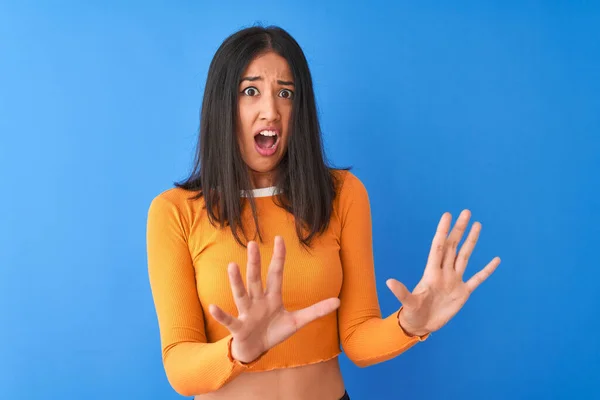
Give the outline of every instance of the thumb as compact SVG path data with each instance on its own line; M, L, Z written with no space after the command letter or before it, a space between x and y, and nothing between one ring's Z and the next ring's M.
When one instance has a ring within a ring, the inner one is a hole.
M411 292L407 289L405 285L395 279L389 279L385 282L387 286L398 299L402 304L404 306L410 307L412 302L412 296Z
M214 304L210 304L208 308L209 312L215 320L225 327L233 334L239 327L239 320L221 309L220 307Z
M294 318L296 329L297 330L309 323L317 319L329 314L335 310L340 306L340 302L339 298L328 298L306 308L292 312Z

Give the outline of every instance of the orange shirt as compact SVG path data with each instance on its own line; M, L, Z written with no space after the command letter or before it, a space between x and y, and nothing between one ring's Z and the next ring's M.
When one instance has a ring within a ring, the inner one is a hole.
M309 253L303 249L296 234L293 216L274 204L272 193L256 197L259 225L264 242L259 244L264 286L276 234L283 237L286 248L282 295L285 308L290 311L303 308L330 297L339 297L341 304L338 310L307 325L285 341L272 348L257 361L245 366L230 357L230 333L208 313L208 305L212 303L236 317L237 313L228 279L227 266L230 261L237 262L245 283L247 254L246 249L237 243L228 227L223 229L210 225L202 199L194 201L188 199L193 193L177 188L167 190L155 197L149 207L147 226L147 250L149 278L159 326L164 366L169 382L178 393L188 396L214 391L242 373L298 366L327 360L340 355L340 346L356 365L363 367L391 359L427 337L409 337L399 326L396 312L382 319L377 295L372 246L372 231L369 198L366 189L360 180L349 171L335 171L341 174L343 182L334 201L334 210L329 226L324 235L315 237ZM245 207L242 217L249 237L253 237L254 228L249 207Z

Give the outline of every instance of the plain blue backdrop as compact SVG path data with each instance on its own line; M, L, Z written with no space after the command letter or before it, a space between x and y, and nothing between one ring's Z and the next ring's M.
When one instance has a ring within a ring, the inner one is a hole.
M203 88L211 57L228 34L256 23L281 25L302 45L311 66L328 157L338 166L351 165L371 195L378 294L384 315L400 306L384 283L393 276L412 288L420 278L440 214L469 208L484 229L467 270L467 279L495 256L503 258L497 272L477 290L455 318L428 339L391 361L360 370L342 355L343 372L351 399L600 399L600 311L598 250L600 241L600 8L597 2L388 2L348 3L320 2L140 1L66 2L0 1L0 344L0 399L177 399L162 370L159 336L147 275L145 239L147 209L152 198L189 173L196 139Z

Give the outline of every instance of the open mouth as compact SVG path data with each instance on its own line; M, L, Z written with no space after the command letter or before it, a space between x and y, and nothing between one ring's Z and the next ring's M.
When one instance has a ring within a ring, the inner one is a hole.
M264 130L256 134L254 138L256 143L258 147L265 150L274 149L279 141L279 136L278 132L269 130Z

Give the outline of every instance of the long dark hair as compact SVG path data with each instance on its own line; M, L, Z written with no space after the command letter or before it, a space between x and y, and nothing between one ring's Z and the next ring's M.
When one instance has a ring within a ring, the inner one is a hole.
M338 181L324 154L320 126L317 114L311 74L304 53L293 37L280 27L272 26L266 27L254 26L239 31L229 36L221 45L214 56L209 68L202 105L199 138L193 169L189 177L183 181L174 183L176 187L198 192L192 199L204 198L209 220L215 226L217 221L221 227L229 225L236 241L244 246L237 232L238 227L248 241L241 217L244 204L250 204L257 234L262 242L254 200L251 191L245 199L240 192L249 189L251 185L248 167L243 161L236 136L238 92L239 81L248 64L256 57L268 51L273 51L286 59L293 75L296 89L293 103L288 148L278 166L274 185L282 189L276 197L276 204L295 216L297 237L305 247L309 247L313 238L327 229L332 212Z

